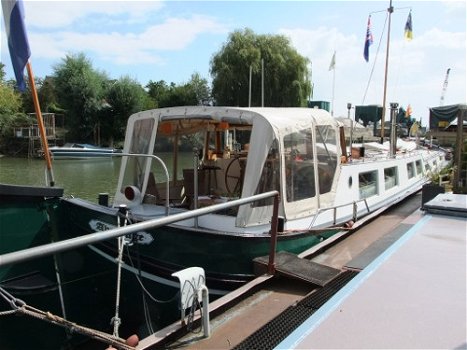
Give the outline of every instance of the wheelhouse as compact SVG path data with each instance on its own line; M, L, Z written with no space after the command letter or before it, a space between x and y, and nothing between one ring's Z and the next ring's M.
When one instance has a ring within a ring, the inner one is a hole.
M339 141L339 123L324 110L299 108L278 109L268 108L251 108L201 107L180 107L148 111L135 114L129 119L121 166L119 182L113 205L125 204L132 206L163 206L169 204L170 210L187 210L277 189L281 195L280 214L288 220L298 219L312 215L318 208L332 205L334 198L333 189L336 185L341 152ZM272 212L272 200L266 200L223 213L234 218L237 227L245 227L269 223Z

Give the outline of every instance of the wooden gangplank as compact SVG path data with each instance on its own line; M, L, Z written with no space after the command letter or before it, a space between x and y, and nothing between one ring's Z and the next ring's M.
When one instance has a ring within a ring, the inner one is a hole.
M276 272L282 275L309 282L315 285L323 287L341 273L341 270L301 258L294 254L282 251L277 253L275 259L275 268ZM253 261L255 265L255 271L259 274L264 273L269 261L269 256L256 257Z

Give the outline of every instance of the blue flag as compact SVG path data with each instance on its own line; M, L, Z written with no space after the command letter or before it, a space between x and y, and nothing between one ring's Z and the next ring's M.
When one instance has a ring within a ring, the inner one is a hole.
M30 50L24 22L24 12L22 0L1 0L4 18L9 50L13 68L16 78L19 91L24 91L26 87L24 79L24 69L30 57Z
M368 19L368 23L367 27L365 43L364 50L364 58L368 63L369 59L369 47L373 42L373 37L371 31L371 21L370 23L371 16L369 16Z

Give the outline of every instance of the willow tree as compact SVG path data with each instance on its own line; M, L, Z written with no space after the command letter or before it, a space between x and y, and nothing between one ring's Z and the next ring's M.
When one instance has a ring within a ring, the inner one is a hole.
M212 94L218 105L243 106L248 106L249 100L249 86L250 66L252 71L251 96L251 106L261 106L262 94L262 67L264 63L264 106L288 107L295 106L306 106L308 97L311 91L311 84L308 78L309 74L308 67L309 60L298 53L292 46L289 39L282 35L258 35L248 28L241 31L236 31L230 34L227 43L212 57L210 72L212 76Z

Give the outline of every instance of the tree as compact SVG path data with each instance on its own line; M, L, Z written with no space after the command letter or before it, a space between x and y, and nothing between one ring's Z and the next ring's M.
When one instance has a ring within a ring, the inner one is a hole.
M199 104L200 102L208 100L211 96L211 92L207 80L201 77L199 73L196 72L191 75L191 79L190 80L187 84L189 88L193 90L197 100Z
M129 116L141 110L146 100L146 93L140 84L136 81L127 76L115 81L108 83L106 98L107 103L99 116L99 124L101 136L109 141L109 145L113 145L114 138L118 140L124 138L126 124Z
M42 112L63 113L63 109L61 109L58 103L56 93L54 78L48 76L44 79L35 77L35 85L37 90L40 107ZM35 112L35 109L31 91L30 84L26 81L26 90L21 96L23 103L23 107L26 112Z
M307 68L309 60L299 54L291 45L289 39L281 35L256 35L250 28L242 31L236 31L230 34L228 41L212 59L210 71L213 78L212 87L212 94L219 105L227 105L248 106L249 98L249 76L250 66L252 70L252 106L261 106L261 80L262 60L264 60L264 106L306 106L308 97L311 91L311 85L308 79L309 73Z
M14 88L4 81L5 75L4 69L5 65L2 63L0 63L0 116L10 116L15 114L21 112L21 107L22 107L20 95L14 90Z
M150 98L154 101L155 107L156 108L160 107L160 101L162 101L167 98L166 96L168 93L169 88L167 84L164 80L159 80L161 81L154 82L150 80L146 87L148 90L148 94Z
M95 70L90 62L83 53L72 55L67 55L62 62L54 67L54 75L55 89L59 103L66 111L65 124L69 131L70 138L81 141L91 140L96 126L98 123L98 116L101 110L106 107L104 101L105 84L108 79L105 73Z
M4 65L0 62L0 145L4 146L7 139L13 139L13 129L15 126L30 125L31 121L29 119L23 112L20 94L16 91L12 85L4 81L5 78Z
M194 73L191 77L191 80L187 83L181 85L177 85L173 82L169 85L163 80L156 82L150 81L146 86L149 96L153 99L156 106L160 108L187 105L198 105L203 100L209 98L209 87L206 79L201 78L198 73Z
M5 78L5 73L4 69L5 65L4 64L0 62L0 83L3 83Z

